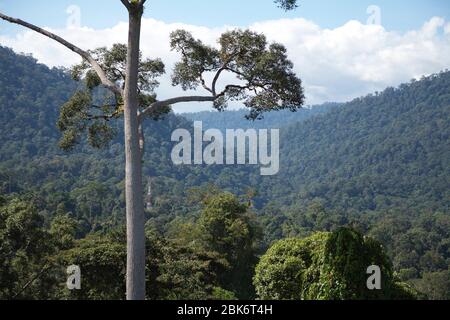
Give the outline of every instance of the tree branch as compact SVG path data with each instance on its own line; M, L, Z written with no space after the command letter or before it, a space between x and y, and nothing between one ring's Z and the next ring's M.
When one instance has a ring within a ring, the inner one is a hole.
M213 80L212 85L212 89L213 95L216 95L216 85L219 78L222 72L226 70L230 70L228 67L228 65L237 54L237 52L235 52L227 59L226 60L223 65L217 72Z
M131 6L129 1L127 0L121 0L122 4L129 10L131 9Z
M13 297L13 299L15 299L21 294L35 281L51 267L48 262L46 262L41 270L20 289Z
M50 32L45 30L25 21L7 16L1 13L0 14L0 18L11 23L20 25L43 35L61 44L67 48L81 56L84 59L91 65L99 77L103 85L107 88L113 92L122 96L124 92L120 88L109 79L104 71L98 63L89 53L70 43L64 39Z
M216 95L216 85L219 78L222 72L227 69L226 65L223 66L223 67L218 70L213 80L212 85L212 91L213 95Z
M174 104L186 102L213 102L219 97L215 96L181 96L183 97L178 97L161 101L159 101L155 102L141 112L139 115L140 120L147 114L156 111L160 109Z
M242 73L238 71L228 67L227 65L225 68L225 70L226 70L236 74L237 75L242 77L245 78L245 75Z
M206 85L206 81L204 80L203 76L200 76L200 80L202 84L203 88L214 95L215 95L215 92Z
M232 88L242 90L246 90L250 88L249 86L231 85L227 85L223 91L216 95L213 88L213 95L209 96L183 96L165 100L155 102L141 112L138 116L139 120L142 121L144 116L150 113L155 112L167 106L179 103L188 102L214 102L219 98L225 96L228 90ZM218 72L219 76L221 74Z
M141 12L143 8L146 1L146 0L131 1L131 2L127 0L121 0L122 4L126 7L129 12L137 10Z
M114 115L96 115L98 116L91 115L87 115L87 120L102 120L109 121L114 118Z
M236 89L242 90L246 90L250 89L250 86L231 85L227 85L223 91L216 96L216 98L218 98L224 96L227 92L228 90L233 88Z

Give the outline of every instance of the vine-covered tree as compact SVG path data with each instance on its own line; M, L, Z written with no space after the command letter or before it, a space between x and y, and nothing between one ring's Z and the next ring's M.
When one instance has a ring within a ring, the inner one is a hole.
M365 237L357 231L347 227L343 227L332 233L318 232L307 238L301 239L296 238L284 239L274 244L261 259L256 268L254 283L258 295L260 299L305 300L339 300L372 299L413 299L417 298L416 292L408 286L397 281L392 270L392 264L380 243L369 237ZM369 290L366 284L368 267L373 265L379 266L381 273L381 290Z
M171 36L171 47L182 54L182 61L176 65L173 80L174 85L181 85L184 89L195 88L201 84L209 93L204 96L185 96L156 101L152 91L155 85L154 78L163 72L163 64L158 60L141 60L140 48L141 21L146 0L120 0L129 12L128 46L115 45L111 50L100 49L93 52L86 51L50 32L27 22L0 13L0 19L23 26L50 38L58 42L82 57L84 62L75 69L75 75L85 79L86 89L78 92L63 108L59 125L65 134L60 146L70 148L79 138L79 132L87 129L91 143L95 146L101 146L112 137L112 133L106 122L111 119L124 116L125 160L125 185L127 228L127 267L126 282L128 299L145 299L145 255L144 206L142 184L142 155L144 146L142 124L146 117L162 114L171 105L183 102L213 102L216 109L224 109L228 100L243 100L250 110L249 118L258 118L264 111L286 109L297 110L303 103L304 98L300 80L296 77L292 69L292 63L287 59L286 50L282 45L276 44L267 45L266 37L247 31L235 31L224 34L219 41L220 49L209 47L192 37L187 31L176 31ZM112 103L99 106L94 106L92 97L93 89L99 86L108 89L113 95ZM217 86L219 77L226 72L230 72L236 75L237 83L227 85L220 91ZM275 0L282 9L289 10L295 8L296 0ZM204 74L209 72L215 73L213 82L208 86L204 79Z

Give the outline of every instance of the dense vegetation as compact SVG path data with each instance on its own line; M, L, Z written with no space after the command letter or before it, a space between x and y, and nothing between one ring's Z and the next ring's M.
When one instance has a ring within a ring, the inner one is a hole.
M342 105L330 104L296 113L269 113L262 122L244 122L244 112L193 114L186 119L169 113L163 121L151 121L146 129L147 151L144 161L145 175L151 177L153 205L147 212L148 268L148 299L248 298L261 297L257 275L253 286L252 279L260 256L266 257L283 245L280 239L292 238L293 250L313 237L323 238L323 244L342 226L351 226L356 238L361 232L383 243L392 288L413 290L399 281L405 281L431 299L450 299L450 258L449 173L450 71L439 74ZM56 128L60 108L78 87L65 70L50 70L33 59L0 47L0 193L0 298L59 298L120 299L124 297L125 252L122 142L118 137L106 148L97 151L83 143L68 154L57 148L61 135ZM277 176L261 177L257 168L248 166L173 166L170 160L171 147L170 136L175 128L191 128L191 120L201 120L209 127L224 129L231 120L232 128L265 127L281 127L281 170ZM73 263L83 266L83 290L71 292L64 289L65 267ZM311 295L289 298L363 298L365 295ZM323 246L318 244L311 254L322 259ZM119 122L114 129L119 133L122 129Z
M371 238L365 237L357 231L342 227L332 233L320 232L303 239L294 238L282 240L273 245L261 259L256 269L255 285L259 298L266 299L326 300L351 299L414 299L417 293L395 279L389 259L385 253L381 244ZM375 266L379 267L383 276L380 280L380 290L368 290L365 279L368 266Z

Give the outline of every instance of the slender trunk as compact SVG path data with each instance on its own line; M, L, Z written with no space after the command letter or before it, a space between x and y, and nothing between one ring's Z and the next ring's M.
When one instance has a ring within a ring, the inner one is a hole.
M139 132L138 109L138 92L137 88L138 78L139 52L142 9L137 10L133 8L129 13L129 32L127 62L127 75L124 94L124 126L125 136L126 176L125 180L127 232L127 273L126 277L127 295L127 300L145 300L145 247L144 216L144 206L142 184L142 167Z

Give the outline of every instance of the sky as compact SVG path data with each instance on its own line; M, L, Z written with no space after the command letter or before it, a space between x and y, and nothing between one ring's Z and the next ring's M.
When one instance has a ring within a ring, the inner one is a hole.
M328 101L345 101L426 75L450 68L450 0L303 0L296 11L286 12L276 8L272 0L148 0L143 22L142 41L142 52L149 57L161 57L166 64L168 75L162 78L158 94L162 99L180 94L181 89L170 86L170 72L179 57L168 48L168 36L174 29L183 28L189 30L198 38L210 45L216 45L216 40L222 32L235 28L248 28L265 34L270 42L280 42L287 47L290 60L294 62L295 70L303 80L308 104L316 104ZM126 12L119 0L0 0L0 12L47 28L86 50L102 46L109 46L117 42L126 42ZM40 62L52 66L68 66L78 62L79 58L65 48L23 28L0 21L0 45L11 47L17 52L31 53ZM197 105L178 105L175 111L190 111L207 110L211 106ZM232 79L225 79L224 83Z

